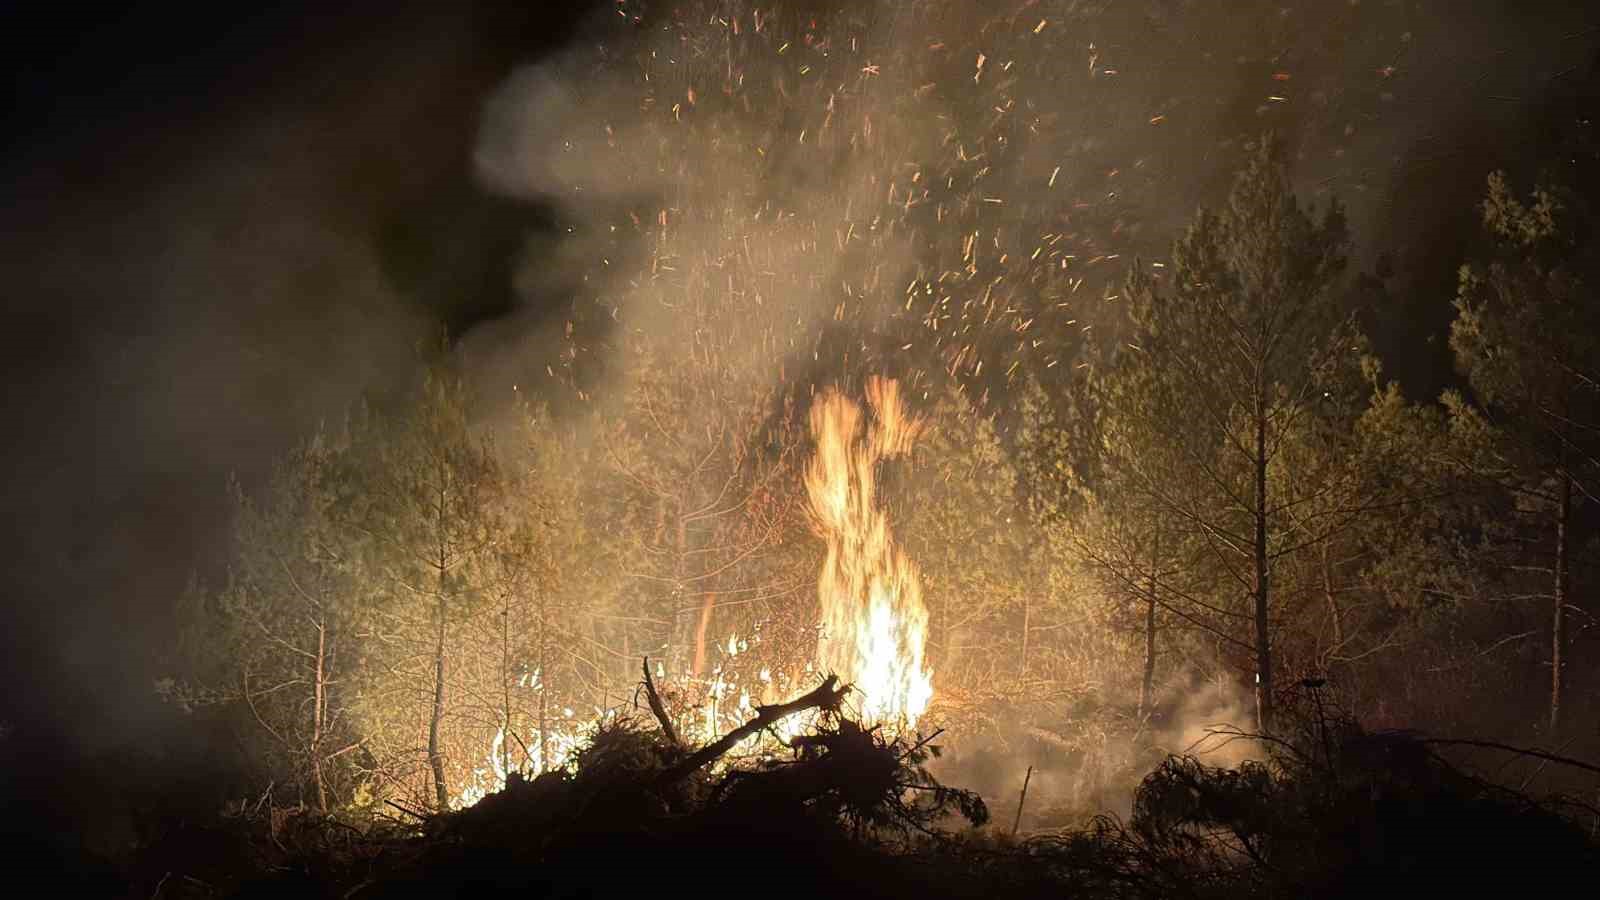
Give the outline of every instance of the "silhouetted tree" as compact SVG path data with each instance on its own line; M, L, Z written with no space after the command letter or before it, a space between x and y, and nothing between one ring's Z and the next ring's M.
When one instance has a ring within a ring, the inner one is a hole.
M1502 172L1489 177L1482 218L1494 244L1491 259L1462 266L1450 341L1459 368L1467 378L1477 403L1454 391L1443 396L1459 443L1457 459L1464 469L1511 492L1519 521L1530 524L1549 551L1531 563L1548 578L1548 597L1551 602L1549 728L1559 729L1566 674L1575 506L1600 492L1600 316L1582 267L1586 264L1573 210L1556 186L1540 185L1526 203L1516 197Z

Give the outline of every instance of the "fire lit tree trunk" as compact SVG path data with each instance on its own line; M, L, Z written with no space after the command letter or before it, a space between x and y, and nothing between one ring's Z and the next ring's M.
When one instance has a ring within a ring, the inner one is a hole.
M1148 715L1151 707L1154 682L1156 645L1156 623L1158 596L1159 534L1155 542L1155 549L1152 555L1146 600L1144 632L1144 661L1140 692L1138 717L1141 721Z
M687 523L684 514L686 503L680 495L676 505L676 524L674 530L674 590L672 600L672 627L669 638L670 643L667 656L670 666L681 667L684 653L688 652L687 642L681 626L686 612L683 605L687 589L688 544Z
M1023 617L1019 671L1019 677L1025 679L1028 671L1029 642L1031 619L1031 599L1029 594L1025 592L1022 597L1023 609Z
M1569 539L1573 483L1569 473L1562 471L1556 526L1553 620L1552 625L1552 667L1550 705L1550 733L1553 738L1561 727L1560 713L1564 689L1564 616L1569 584Z
M1343 647L1345 640L1343 617L1335 592L1329 546L1324 542L1320 552L1320 569L1325 601L1329 611L1332 633L1332 644L1333 652L1337 652Z
M437 602L437 621L434 651L434 682L432 704L429 719L427 753L434 787L437 809L444 812L449 806L442 752L440 744L440 730L445 708L446 629L447 601L445 590L446 576L442 549L438 574L439 596Z
M435 609L437 618L433 657L434 680L432 703L429 718L427 752L434 788L437 810L448 810L448 793L440 743L440 732L445 706L445 662L448 604L448 574L450 558L445 521L449 490L449 474L445 466L440 465L437 470L435 522L437 544L435 566L437 596Z
M507 743L514 735L511 709L510 686L510 603L511 592L507 592L504 596L501 614L501 658L500 681L502 705L501 720L504 737ZM509 742L504 757L510 762Z
M549 675L548 660L548 592L540 590L538 604L539 614L538 657L539 687L538 711L539 753L537 773L542 774L549 769L549 752L550 748L548 714Z
M1253 516L1254 610L1255 652L1257 667L1255 688L1257 707L1257 730L1264 734L1270 731L1272 711L1272 662L1269 641L1269 623L1268 619L1269 585L1267 531L1267 418L1263 388L1258 387L1256 398L1254 448L1254 503Z
M310 752L314 786L316 791L318 811L325 815L328 809L324 769L323 746L326 727L327 685L327 666L326 623L319 618L316 625L318 637L314 664L313 731L310 747Z

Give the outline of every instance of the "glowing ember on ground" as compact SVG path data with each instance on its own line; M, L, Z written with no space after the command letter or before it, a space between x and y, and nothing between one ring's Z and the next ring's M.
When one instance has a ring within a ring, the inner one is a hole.
M896 381L874 378L866 383L872 416L868 419L859 405L834 389L822 393L812 407L810 424L817 446L805 479L812 512L828 548L818 583L822 629L818 650L819 667L854 685L862 694L862 718L869 722L894 722L913 727L932 697L931 673L925 669L924 656L928 618L917 569L894 542L886 511L877 503L876 472L879 462L908 453L924 424L905 411Z

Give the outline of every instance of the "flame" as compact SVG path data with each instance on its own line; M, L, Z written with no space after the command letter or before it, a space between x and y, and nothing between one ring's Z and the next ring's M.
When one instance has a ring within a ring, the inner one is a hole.
M912 727L932 698L931 675L924 662L928 618L916 565L895 545L887 514L876 498L876 471L880 461L908 453L925 423L906 412L897 381L873 377L865 385L872 415L869 421L860 406L838 391L829 388L814 401L809 419L817 449L804 477L812 513L826 542L826 555L818 583L822 630L816 656L821 667L853 685L863 695L861 715L868 722L896 722Z
M537 728L532 731L526 743L515 737L508 742L506 729L503 725L497 729L483 765L475 768L467 784L453 797L452 809L461 809L474 805L488 795L504 789L512 771L528 775L542 770L566 767L581 747L582 740L577 728L573 727L574 710L564 709L561 714L567 721L559 724L553 723L547 740L540 740ZM545 745L549 746L551 759L549 766L540 766ZM595 722L606 718L607 712L596 710Z

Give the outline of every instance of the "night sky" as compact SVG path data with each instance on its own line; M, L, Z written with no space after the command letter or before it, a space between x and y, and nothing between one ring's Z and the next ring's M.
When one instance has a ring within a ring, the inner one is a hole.
M274 455L367 392L380 392L412 365L411 345L440 320L456 335L539 318L511 289L512 262L529 234L552 228L549 209L491 195L474 184L471 159L483 101L512 71L580 34L580 15L530 1L513 5L467 4L286 4L245 16L226 6L50 21L38 9L8 8L3 56L9 101L0 140L5 206L0 271L7 298L5 462L9 559L0 716L23 734L97 751L161 736L168 720L149 688L173 629L171 606L191 575L218 578L215 549L226 520L226 475L257 478ZM1473 201L1491 167L1593 166L1600 80L1600 15L1571 4L1478 0L1368 1L1377 29L1404 29L1413 50L1397 58L1396 109L1374 116L1361 148L1367 187L1350 201L1363 267L1391 269L1389 329L1374 336L1416 396L1433 395L1450 377L1442 343L1456 266L1475 238ZM1217 183L1218 162L1196 163L1195 184ZM1178 206L1162 218L1181 223L1193 210ZM1190 4L1150 1L1151 11ZM1220 19L1218 29L1253 27Z

